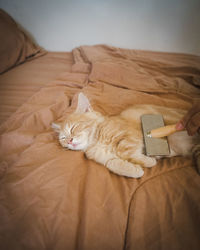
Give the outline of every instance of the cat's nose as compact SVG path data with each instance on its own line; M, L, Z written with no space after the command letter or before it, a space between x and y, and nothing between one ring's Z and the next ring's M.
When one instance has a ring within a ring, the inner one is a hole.
M71 139L68 139L67 143L70 144L72 144L73 140L73 138L69 138Z

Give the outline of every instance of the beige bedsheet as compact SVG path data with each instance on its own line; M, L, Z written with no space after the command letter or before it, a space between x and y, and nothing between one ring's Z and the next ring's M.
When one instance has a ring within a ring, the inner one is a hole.
M196 98L200 99L200 58L196 56L179 54L159 53L120 49L101 45L97 46L83 46L74 50L73 55L74 64L71 71L62 72L54 81L46 81L43 87L28 99L0 128L1 133L0 150L1 177L0 186L0 249L55 249L118 250L116 249L150 250L189 249L196 250L200 248L200 177L197 173L193 160L189 157L177 157L159 160L157 165L151 169L145 169L144 176L140 179L135 179L120 177L110 172L103 166L85 158L82 152L67 151L59 146L55 133L51 130L50 125L53 121L64 119L74 108L76 100L74 96L81 91L89 98L94 108L106 114L116 114L130 105L141 103L149 103L160 104L171 107L178 107L189 109Z
M54 80L60 75L64 72L70 72L73 62L73 57L71 52L48 52L48 53L40 57L22 64L8 71L0 76L0 125L4 121L13 113L30 97L37 91L42 87Z

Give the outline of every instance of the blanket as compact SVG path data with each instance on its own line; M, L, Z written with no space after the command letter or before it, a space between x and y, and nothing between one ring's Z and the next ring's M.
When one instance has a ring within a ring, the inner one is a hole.
M195 101L200 98L200 57L191 55L141 51L116 48L104 45L96 46L82 46L73 50L74 63L71 72L65 72L59 75L56 80L48 83L32 96L11 116L0 127L0 237L0 249L53 249L60 250L69 249L106 250L129 249L140 250L199 249L200 245L199 231L200 227L200 177L197 173L192 157L177 157L160 159L155 167L151 169L144 169L144 176L138 180L115 175L101 165L93 161L86 159L83 152L66 150L59 145L56 135L51 128L51 122L65 120L68 114L74 110L75 104L75 96L82 91L89 99L94 109L105 114L113 115L134 104L154 104L189 109Z

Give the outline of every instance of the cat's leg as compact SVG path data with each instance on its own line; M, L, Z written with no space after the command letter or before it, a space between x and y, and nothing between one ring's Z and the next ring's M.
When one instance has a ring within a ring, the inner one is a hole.
M144 167L148 167L149 168L155 166L157 162L155 158L154 157L150 157L143 154L139 155L136 156L138 157L135 157L136 162L140 163L141 161L141 163Z
M138 178L142 176L143 176L144 172L140 165L138 164L134 164L120 158L113 153L112 153L104 147L100 146L97 143L97 145L90 148L85 152L88 159L92 159L99 163L104 165L111 171L119 175L121 175L129 177Z
M144 172L140 165L136 164L133 164L125 160L119 159L120 158L115 158L107 161L106 166L109 170L119 175L126 176L126 177L139 178L143 176Z
M132 156L134 162L138 163L145 167L151 167L155 166L157 162L155 158L154 157L150 157L145 155L140 151L142 150L138 150L134 152Z
M138 140L134 138L131 138L131 140L129 139L128 141L127 139L123 141L119 144L117 149L118 151L118 157L122 159L127 160L132 163L135 164L137 164L146 167L151 167L155 166L157 161L156 161L155 157L150 157L143 154L143 143L141 139Z

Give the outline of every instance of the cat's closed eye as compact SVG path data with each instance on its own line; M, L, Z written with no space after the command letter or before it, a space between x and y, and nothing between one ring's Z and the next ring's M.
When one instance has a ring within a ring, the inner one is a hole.
M66 140L66 136L63 136L58 139L62 140Z

